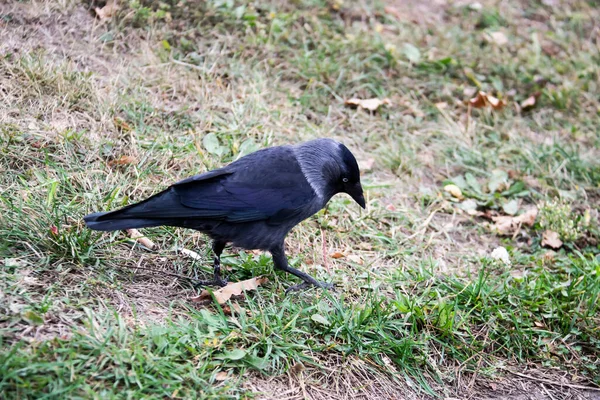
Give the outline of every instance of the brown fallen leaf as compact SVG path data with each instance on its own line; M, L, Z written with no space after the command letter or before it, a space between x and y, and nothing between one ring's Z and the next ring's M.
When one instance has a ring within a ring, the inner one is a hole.
M499 110L506 106L506 100L501 100L497 98L482 91L479 91L476 96L470 99L469 102L470 105L475 108L479 108L490 107L495 110Z
M108 162L108 166L137 164L138 162L137 158L133 156L127 155L123 155L119 157L119 158L111 160Z
M257 289L261 285L269 281L267 277L258 277L239 282L231 283L224 287L214 291L213 294L216 301L220 304L224 304L233 296L240 296L243 292ZM211 293L207 290L203 290L199 296L189 299L193 302L202 303L208 303L211 298Z
M120 8L116 0L112 0L107 2L105 6L101 8L97 7L95 9L96 14L101 21L106 21L114 16L119 9Z
M561 247L563 243L560 239L558 233L554 231L548 230L546 230L543 234L541 243L542 247L549 247L555 249L557 249Z
M362 108L371 111L375 111L382 105L387 105L391 104L390 100L386 98L384 99L373 98L371 99L364 99L352 98L345 101L345 105L349 106Z
M492 216L491 219L495 222L493 229L497 234L502 235L509 236L515 234L520 228L523 225L533 226L534 223L537 216L538 210L536 207L532 207L524 213L520 215L516 216Z
M251 314L245 310L247 309L245 309L238 304L236 303L232 303L231 307L228 305L223 305L222 309L225 315L233 315L233 311L234 311L238 314L240 314L245 313L249 315Z
M126 231L132 239L136 240L139 243L145 247L152 250L156 247L155 243L153 242L142 234L136 229L127 229Z
M113 121L116 127L122 132L128 132L132 130L132 129L128 122L118 117L114 117Z
M343 258L344 256L344 254L340 252L335 252L330 255L332 259L333 258L336 259Z
M295 374L299 374L300 373L306 369L304 365L300 362L296 362L290 369L290 371Z
M224 381L228 379L228 373L224 371L219 371L215 376L215 380L218 381Z
M542 258L545 263L548 263L553 262L556 256L556 252L552 251L553 250L548 250L547 252L543 254Z

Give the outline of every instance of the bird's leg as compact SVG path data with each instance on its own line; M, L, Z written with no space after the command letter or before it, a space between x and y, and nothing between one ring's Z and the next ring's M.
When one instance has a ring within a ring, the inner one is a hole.
M227 279L221 278L221 272L220 257L223 251L226 244L225 242L215 240L212 245L212 249L214 254L214 261L213 265L214 273L214 281L216 285L223 287L228 284Z
M227 279L221 278L220 257L224 249L226 242L214 240L212 244L212 248L214 255L213 270L214 276L213 280L199 281L193 286L197 287L206 286L218 286L223 287L228 284Z
M303 289L313 285L322 288L330 289L334 287L332 284L318 281L309 275L299 270L289 266L283 245L280 245L270 250L272 255L275 268L292 274L298 277L304 281L303 283L289 287L286 291L286 293Z

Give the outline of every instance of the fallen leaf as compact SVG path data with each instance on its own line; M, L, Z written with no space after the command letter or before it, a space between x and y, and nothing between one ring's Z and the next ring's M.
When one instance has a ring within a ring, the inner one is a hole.
M233 296L240 296L245 291L256 290L261 285L269 281L267 277L259 277L257 278L253 278L243 281L228 284L228 285L213 292L215 300L220 304L224 304ZM207 290L203 290L199 296L189 299L193 302L198 302L200 303L209 301L211 297L211 293Z
M497 260L501 261L506 265L510 267L511 263L508 251L504 247L500 246L493 250L491 254L491 258Z
M390 100L386 98L384 99L373 98L371 99L364 99L352 98L345 101L345 105L349 106L362 108L371 111L375 111L382 105L389 105L391 104Z
M494 43L499 46L503 46L507 44L508 43L508 39L505 34L501 31L497 31L495 32L491 32L487 33L485 37L488 42L493 43Z
M560 239L558 233L554 231L548 230L546 230L543 234L541 243L542 247L549 247L555 249L557 249L561 247L563 243Z
M368 158L370 159L362 160L358 160L358 162L359 168L361 172L368 172L372 171L375 162L375 158Z
M108 1L105 6L101 8L97 7L95 9L96 14L99 18L101 21L105 21L113 17L119 9L119 6L115 0L112 1Z
M509 215L515 215L518 211L519 207L519 203L518 200L514 199L509 201L502 205L502 208L505 213Z
M237 303L233 303L232 302L231 307L228 305L223 305L222 309L225 315L233 315L233 311L234 311L239 314L245 313L248 314L245 309L238 304Z
M124 120L118 117L115 117L113 120L114 123L119 130L119 131L124 132L128 132L132 130L131 126Z
M542 257L544 262L552 262L555 258L556 254L557 253L552 250L550 250L545 253L544 253Z
M179 252L184 255L190 258L196 260L201 261L204 259L198 253L192 250L187 249L180 247L173 249L177 252Z
M462 202L458 204L458 207L470 215L477 215L477 216L482 214L481 212L477 210L478 206L477 202L475 200L471 199L467 199Z
M362 258L358 255L351 254L347 256L347 259L352 262L357 264L362 265L363 263L363 262Z
M215 376L215 380L218 381L224 381L228 379L228 373L224 371L219 371Z
M494 110L499 110L503 108L506 104L506 101L502 100L500 100L497 98L493 96L489 95L487 95L487 99L489 103Z
M538 210L536 207L533 207L528 210L522 214L517 216L492 216L491 219L495 222L493 229L497 234L502 235L507 235L509 236L515 234L519 230L522 225L526 225L531 226L533 225L537 216Z
M124 165L137 164L138 162L137 158L133 156L127 155L123 155L117 159L114 159L108 162L108 165L111 166L120 165Z
M136 229L127 229L126 231L132 239L136 240L139 243L145 247L151 250L155 248L156 246L153 242L142 234Z
M457 186L453 184L449 184L444 187L444 190L454 197L460 200L462 200L464 197L460 188Z
M536 105L537 101L541 94L540 92L537 92L526 99L520 104L521 110L525 111L530 109L534 107Z
M305 370L305 366L300 362L296 362L290 369L290 371L295 374L298 374Z
M343 258L344 256L344 254L340 252L335 252L331 254L330 257L336 259Z
M506 106L506 100L501 100L497 98L482 91L478 91L476 96L470 99L469 102L470 105L475 108L479 108L490 107L495 110L499 110Z

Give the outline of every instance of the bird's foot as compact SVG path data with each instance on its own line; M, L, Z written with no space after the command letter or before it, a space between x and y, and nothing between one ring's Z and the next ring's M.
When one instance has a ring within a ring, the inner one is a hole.
M314 285L320 288L327 289L334 289L334 285L330 283L324 282L317 282L316 284L307 282L304 282L299 284L291 286L285 290L286 294L297 291L302 290Z
M228 282L228 280L219 276L211 280L206 280L198 281L194 284L194 288L198 289L199 288L207 286L214 286L223 287L227 286Z

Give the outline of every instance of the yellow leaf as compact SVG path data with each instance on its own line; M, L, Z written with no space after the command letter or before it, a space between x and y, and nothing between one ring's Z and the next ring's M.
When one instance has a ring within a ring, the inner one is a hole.
M444 190L454 197L460 200L462 200L464 197L460 188L457 186L453 184L449 184L444 187Z

